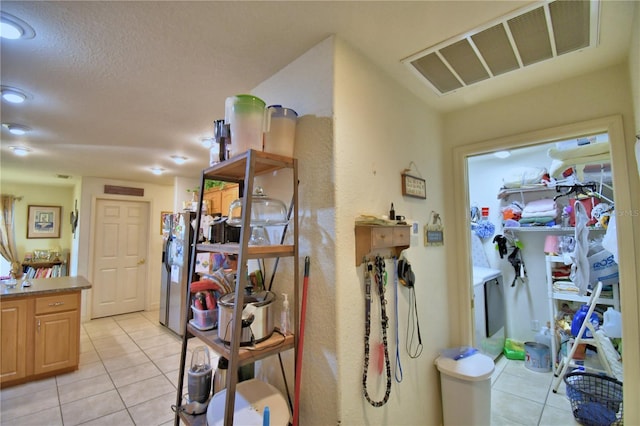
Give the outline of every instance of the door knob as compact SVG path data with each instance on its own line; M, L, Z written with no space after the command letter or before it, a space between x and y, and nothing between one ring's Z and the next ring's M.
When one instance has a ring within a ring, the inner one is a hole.
M145 263L145 259L142 259L138 261L137 264L140 265L144 264Z

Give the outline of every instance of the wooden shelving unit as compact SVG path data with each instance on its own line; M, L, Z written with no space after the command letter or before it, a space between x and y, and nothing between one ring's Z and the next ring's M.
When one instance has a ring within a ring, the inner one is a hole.
M219 338L216 330L201 331L187 323L183 339L176 404L178 409L182 403L183 385L188 338L196 336L222 356L229 360L226 389L224 420L225 426L233 425L237 372L241 366L252 363L287 350L297 350L299 315L298 308L299 304L298 193L297 159L256 151L251 150L206 169L202 173L201 188L207 179L237 183L242 197L242 223L239 243L213 244L209 243L193 244L192 249L193 253L190 271L189 291L192 282L198 279L195 270L196 254L200 252L215 252L238 255L238 268L236 272L235 297L230 344L226 344ZM285 336L276 332L269 338L251 347L244 347L239 344L242 331L242 313L244 302L244 290L248 284L247 261L253 259L276 258L289 257L293 258L293 272L292 327L295 333ZM263 174L267 174L280 169L292 169L293 215L287 228L293 229L293 244L287 245L249 246L251 227L250 221L255 177ZM194 416L186 414L177 409L174 425L178 426L181 420L188 425L206 425L206 414ZM200 226L203 198L201 191L196 220L196 227ZM187 305L190 300L190 294L186 294Z
M70 255L68 253L61 256L61 257L49 260L29 261L23 261L22 264L23 272L27 273L30 268L34 268L36 275L29 278L47 278L54 277L54 274L48 277L40 275L40 270L44 270L57 267L60 267L60 273L64 272L64 275L55 275L56 276L67 276L69 272L68 270L69 266L69 259ZM65 268L61 268L64 264Z

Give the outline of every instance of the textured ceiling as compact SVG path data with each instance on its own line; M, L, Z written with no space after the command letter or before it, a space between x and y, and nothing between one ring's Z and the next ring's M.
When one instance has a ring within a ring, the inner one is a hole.
M624 61L627 54L634 1L603 1L601 34L599 47L543 63L528 71L518 72L439 98L400 62L415 53L484 24L532 2L505 1L343 2L148 1L124 2L106 1L59 2L1 1L0 9L30 23L37 35L30 40L1 40L1 84L24 89L31 98L20 106L2 103L2 122L20 123L34 129L25 137L15 137L2 128L1 181L48 181L58 175L107 177L172 185L174 176L196 177L208 163L208 153L200 144L200 138L212 135L212 121L224 117L224 98L239 93L246 93L332 33L342 38L431 107L446 112ZM7 148L12 145L28 145L33 151L28 157L15 157ZM168 158L175 153L190 159L179 167ZM148 172L152 165L167 169L161 178Z

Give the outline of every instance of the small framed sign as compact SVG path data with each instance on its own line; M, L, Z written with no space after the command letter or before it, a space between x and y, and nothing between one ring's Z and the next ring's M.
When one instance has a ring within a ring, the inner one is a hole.
M421 178L406 174L402 174L402 194L408 196L417 198L426 199L426 181Z
M442 221L439 214L432 210L431 215L432 222L424 226L424 242L425 246L439 246L444 245L444 226L442 225Z
M444 236L443 229L428 229L431 227L426 225L425 230L425 245L429 246L440 245L444 245Z
M61 206L50 206L28 205L28 212L27 238L60 238L60 224Z

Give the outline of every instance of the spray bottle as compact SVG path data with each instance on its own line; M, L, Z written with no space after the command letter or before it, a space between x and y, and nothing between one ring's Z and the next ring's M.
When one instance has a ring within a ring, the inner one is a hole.
M281 314L281 319L280 330L284 336L291 334L290 313L289 301L288 300L288 295L283 293L284 300L283 302Z

